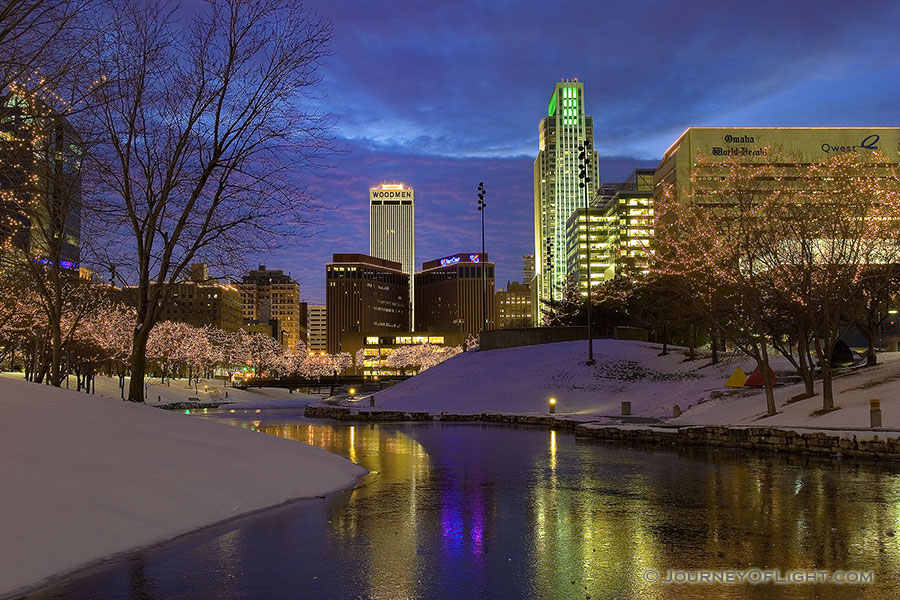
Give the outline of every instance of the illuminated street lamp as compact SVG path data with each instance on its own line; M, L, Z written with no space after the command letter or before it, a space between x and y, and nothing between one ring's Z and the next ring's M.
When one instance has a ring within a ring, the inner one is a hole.
M556 397L553 397L549 398L549 414L555 414L556 401Z
M486 192L483 181L478 183L478 210L481 214L482 251L481 258L481 265L483 289L482 300L483 323L482 332L486 329L487 318L486 309L487 302L486 273L486 267L484 258L485 254L485 210L486 204L484 201L484 196Z
M592 151L583 141L579 146L579 158L580 178L579 187L585 190L585 222L586 244L587 300L587 316L588 358L585 364L589 366L595 364L592 343L592 301L591 294L592 290L591 257L590 224L590 183L591 179L589 170Z

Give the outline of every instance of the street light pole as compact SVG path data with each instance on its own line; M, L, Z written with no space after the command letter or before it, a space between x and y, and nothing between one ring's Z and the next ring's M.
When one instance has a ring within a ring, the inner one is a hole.
M580 171L579 175L580 181L578 186L584 189L585 203L586 264L587 284L587 318L588 358L585 364L589 366L595 364L592 343L592 300L591 295L592 289L590 223L590 185L591 178L589 170L592 150L582 142L579 146Z
M479 182L478 187L478 210L481 214L481 226L482 248L481 258L480 262L482 274L482 282L483 286L482 303L483 321L482 332L486 330L487 318L486 310L487 304L486 272L485 249L485 210L486 204L483 197L486 193L483 182Z

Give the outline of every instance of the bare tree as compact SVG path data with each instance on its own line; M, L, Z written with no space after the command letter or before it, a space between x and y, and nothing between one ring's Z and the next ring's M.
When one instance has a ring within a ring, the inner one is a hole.
M7 0L0 4L0 90L7 94L11 85L27 86L32 92L41 89L53 90L58 82L80 59L79 49L90 36L85 30L88 26L84 19L88 10L96 4L96 0Z
M874 264L863 272L856 287L863 300L864 308L857 317L855 324L857 328L866 340L867 345L866 358L867 367L877 365L877 358L875 347L878 340L881 326L888 316L891 304L900 290L900 264Z
M266 251L303 232L317 203L302 183L302 176L330 146L327 118L309 108L308 95L317 83L320 61L327 53L332 30L328 22L313 15L296 1L213 0L185 17L169 3L149 1L112 4L112 31L96 48L99 84L92 99L92 131L98 132L90 169L98 178L91 201L105 230L100 260L116 269L120 278L134 282L134 301L138 321L134 331L129 400L143 402L147 339L173 287L196 258L212 264L234 264L252 253Z

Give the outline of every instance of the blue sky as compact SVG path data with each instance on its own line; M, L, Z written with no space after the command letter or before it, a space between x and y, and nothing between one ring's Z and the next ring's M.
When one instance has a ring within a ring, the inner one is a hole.
M593 116L602 180L619 181L637 166L654 166L667 147L689 126L897 126L900 96L900 2L693 2L689 1L573 2L362 2L346 0L312 0L306 6L334 23L333 55L324 60L315 104L335 117L337 141L348 150L311 182L325 202L338 208L319 213L314 236L259 261L291 272L300 283L303 300L324 303L324 266L332 253L368 251L368 187L396 179L416 188L416 263L453 253L480 249L480 224L475 195L479 180L487 187L487 250L497 265L497 284L521 279L521 254L533 252L532 163L537 152L537 128L556 80L575 77L584 82L587 113Z

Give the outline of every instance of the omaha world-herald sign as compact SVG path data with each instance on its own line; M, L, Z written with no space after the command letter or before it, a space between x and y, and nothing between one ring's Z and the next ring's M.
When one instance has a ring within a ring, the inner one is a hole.
M764 161L768 153L777 152L790 156L801 162L812 163L823 161L833 156L857 152L861 157L884 156L891 163L898 163L898 147L900 143L900 128L893 127L873 128L754 128L694 127L685 131L667 150L654 175L654 195L658 196L670 185L675 185L677 192L689 191L692 186L690 174L701 158L726 161L737 158L743 162Z
M895 163L898 159L898 147L900 143L900 128L691 128L686 133L692 156L733 157L761 157L772 151L781 152L805 161L815 162L836 154L855 152L865 155L877 150Z

